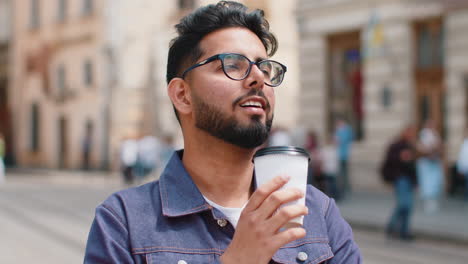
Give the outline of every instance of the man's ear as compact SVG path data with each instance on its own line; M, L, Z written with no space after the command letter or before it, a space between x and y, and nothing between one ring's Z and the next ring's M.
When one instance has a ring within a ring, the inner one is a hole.
M167 91L170 98L174 106L180 114L189 114L192 110L192 103L189 85L183 79L179 78L173 78L169 83L167 87Z

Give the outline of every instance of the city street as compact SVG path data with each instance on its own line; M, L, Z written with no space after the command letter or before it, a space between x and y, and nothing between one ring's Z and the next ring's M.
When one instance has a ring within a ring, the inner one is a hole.
M23 263L45 263L49 264L82 263L83 254L87 236L96 205L114 191L123 187L119 182L118 177L110 176L97 178L92 176L79 178L72 180L65 180L61 177L40 178L32 176L22 176L14 175L7 179L6 183L0 187L0 263L4 264ZM419 239L411 243L403 243L398 241L388 240L379 232L355 229L355 235L364 255L365 263L385 264L404 263L423 263L427 264L436 263L465 263L468 258L468 252L466 246L456 245L452 243L429 241ZM69 175L70 179L76 175Z

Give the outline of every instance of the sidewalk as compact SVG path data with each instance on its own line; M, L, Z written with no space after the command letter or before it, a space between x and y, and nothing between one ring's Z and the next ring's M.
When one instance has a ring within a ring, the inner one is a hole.
M423 210L421 201L417 199L416 200L411 220L411 226L416 239L423 238L450 241L458 243L468 244L468 203L464 203L461 199L450 198L442 199L439 211L431 214L426 214ZM343 216L353 227L380 230L383 234L388 220L395 206L395 202L392 193L381 193L362 192L349 195L344 201L337 202Z
M432 214L425 214L422 209L422 203L416 198L415 206L411 220L412 229L417 239L424 238L448 241L459 243L468 244L468 204L459 199L449 198L445 198L440 205L440 210ZM337 202L343 216L353 227L357 228L379 230L383 234L387 221L395 206L394 198L392 192L355 192L350 195L344 200ZM12 183L65 184L70 185L105 186L119 188L126 188L118 172L111 173L102 171L93 171L87 172L75 170L57 170L35 169L10 168L7 173L7 182Z
M26 168L8 168L6 173L8 183L20 183L24 182L31 183L59 184L76 185L98 185L109 184L116 185L121 184L121 178L118 172L111 172L96 170L87 171L79 170L66 170Z

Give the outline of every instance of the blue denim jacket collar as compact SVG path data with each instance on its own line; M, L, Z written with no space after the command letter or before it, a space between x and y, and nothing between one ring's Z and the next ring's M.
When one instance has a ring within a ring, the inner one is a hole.
M162 204L162 211L164 216L173 217L177 217L201 212L212 209L212 208L205 200L188 173L182 163L183 150L174 152L159 180L160 186L159 185Z

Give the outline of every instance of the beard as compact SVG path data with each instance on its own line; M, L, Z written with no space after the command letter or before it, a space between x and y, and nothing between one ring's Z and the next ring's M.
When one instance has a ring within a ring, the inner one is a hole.
M196 127L219 139L242 148L249 149L255 148L263 144L268 138L271 129L273 118L273 114L270 118L266 118L265 124L262 123L260 115L253 115L248 125L243 125L233 116L229 116L225 114L217 107L207 103L194 94L192 94L194 104L195 120ZM252 92L247 93L249 94L235 100L232 107L235 107L239 101L248 96L252 96ZM251 90L255 94L265 97L262 91ZM266 108L266 110L270 108L269 103Z

